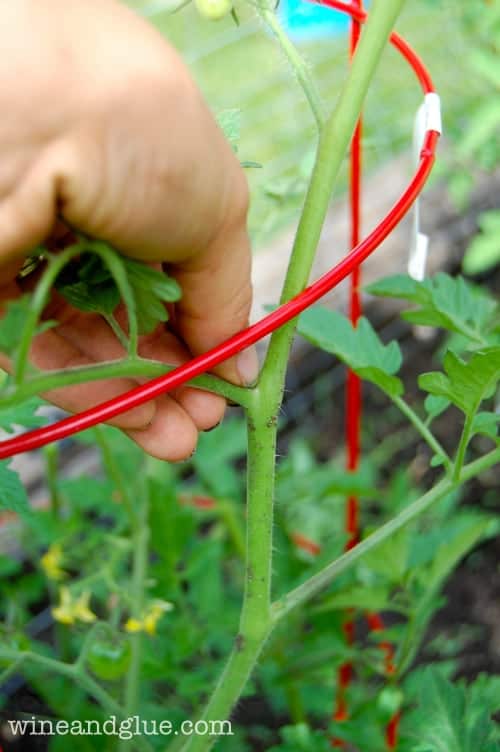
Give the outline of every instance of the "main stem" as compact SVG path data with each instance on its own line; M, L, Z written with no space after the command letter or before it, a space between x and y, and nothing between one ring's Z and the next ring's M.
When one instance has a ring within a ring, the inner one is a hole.
M248 433L247 546L245 589L239 632L232 652L201 718L207 722L226 719L240 695L274 624L271 614L272 533L277 419L283 396L286 369L295 328L294 320L273 334L259 383L247 407ZM334 183L361 111L364 99L386 43L404 0L375 0L374 4L345 85L334 111L327 121L320 135L315 165L296 236L280 302L285 302L300 292L307 284ZM208 736L191 736L183 747L184 752L204 752L213 746L215 739Z

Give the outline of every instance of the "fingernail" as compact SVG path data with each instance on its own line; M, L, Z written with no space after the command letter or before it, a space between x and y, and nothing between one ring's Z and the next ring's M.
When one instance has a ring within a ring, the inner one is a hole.
M257 353L255 347L251 347L239 353L236 358L236 366L242 383L246 386L251 386L255 384L259 375L259 363Z
M204 429L204 431L202 432L206 433L210 432L214 430L221 425L222 421L219 421L219 422L210 428L208 429Z

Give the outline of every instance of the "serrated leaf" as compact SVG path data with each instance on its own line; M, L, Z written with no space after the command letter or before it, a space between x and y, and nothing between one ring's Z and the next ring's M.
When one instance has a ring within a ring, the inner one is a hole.
M420 673L417 691L419 702L419 709L413 712L407 722L406 734L416 741L410 746L411 752L499 752L499 746L496 739L495 726L490 716L498 709L498 703L490 700L488 692L481 691L481 686L475 692L461 682L455 684L444 678L435 668L428 668Z
M395 341L385 346L367 319L361 318L355 328L350 321L340 314L320 306L315 306L299 316L298 333L313 344L328 352L334 354L361 377L375 384L391 397L403 394L403 385L400 379L394 376L401 367L402 358L399 346Z
M470 341L475 344L488 344L488 337L497 324L499 308L497 302L479 288L467 282L461 277L454 278L444 273L440 273L419 283L404 275L398 275L386 278L368 286L367 290L373 295L402 299L417 305L417 309L404 312L401 316L411 323L441 328L464 335Z
M67 266L58 277L56 287L71 306L88 313L97 313L108 317L113 313L120 301L120 294L112 275L100 257L89 252L76 262ZM148 334L161 322L168 321L168 314L164 302L176 302L181 296L181 291L177 282L162 271L157 270L146 264L116 254L127 276L135 300L139 334Z
M31 513L26 492L18 474L9 468L9 461L0 461L0 511L11 511L16 513L21 517L26 518L31 517Z
M420 375L418 381L420 388L432 394L444 397L454 404L467 415L473 415L483 400L492 395L500 378L500 345L473 353L467 363L450 350L446 353L443 364L446 375L440 372L433 372Z
M39 398L34 397L18 405L8 408L0 409L0 428L9 433L13 432L15 426L27 428L34 428L45 424L46 420L44 417L36 414L37 410L44 404Z
M25 295L16 300L9 301L6 306L6 310L0 321L0 351L8 355L13 355L19 343L19 337L24 328L29 311L29 296Z
M85 312L109 315L113 313L120 301L119 292L111 279L110 283L98 284L91 286L85 282L80 282L59 288L59 291L70 305Z

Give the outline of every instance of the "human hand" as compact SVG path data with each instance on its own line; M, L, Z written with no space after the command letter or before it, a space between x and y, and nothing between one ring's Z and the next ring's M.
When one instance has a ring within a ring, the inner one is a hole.
M248 193L245 175L179 57L154 29L113 0L18 0L0 5L0 107L4 115L0 123L0 301L10 299L21 292L15 275L25 254L52 234L58 218L88 235L106 240L125 254L146 262L163 262L182 287L183 295L175 310L175 332L162 326L140 341L141 355L176 364L207 350L246 326L251 302L250 249L246 226ZM226 405L221 397L189 388L183 388L125 414L113 421L152 455L171 460L185 459L195 448L198 433L220 422ZM71 309L55 295L51 306L60 325L35 338L30 358L39 368L50 370L121 357L121 347L101 318ZM73 413L121 393L137 384L130 378L66 388L46 396ZM251 382L257 375L256 355L252 349L218 367L217 374L240 385ZM0 365L9 368L7 359L0 355Z

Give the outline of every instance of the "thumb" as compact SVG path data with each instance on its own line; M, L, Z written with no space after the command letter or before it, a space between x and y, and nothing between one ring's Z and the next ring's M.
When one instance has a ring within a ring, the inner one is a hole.
M177 279L182 289L182 297L175 310L175 327L194 355L204 353L248 326L252 297L251 274L251 249L246 227L246 205L244 210L232 215L229 222L225 223L205 251L168 270ZM239 385L248 386L254 383L258 376L258 361L255 347L250 347L214 369L219 376Z

